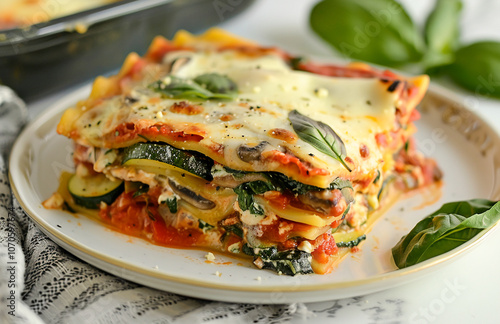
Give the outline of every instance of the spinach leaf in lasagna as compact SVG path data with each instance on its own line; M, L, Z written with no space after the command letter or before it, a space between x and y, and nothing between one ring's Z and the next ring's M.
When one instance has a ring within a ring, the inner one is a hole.
M288 114L288 118L290 121L294 130L302 140L310 144L321 152L330 156L336 159L349 171L351 171L350 167L345 163L346 151L345 145L342 140L330 126L320 121L314 120L300 113L295 109Z
M484 230L492 226L500 220L500 202L480 199L473 199L473 200L453 202L445 204L439 209L416 224L416 226L393 247L392 254L395 262L398 268L403 268L408 267L450 251L471 239Z
M309 274L313 273L311 265L311 254L300 250L290 250L278 251L276 246L268 247L258 247L254 248L249 246L248 244L244 244L242 250L243 253L255 257L253 262L259 269L266 269L274 271L279 274L294 276L298 274Z
M258 215L264 215L264 211L262 207L254 200L254 195L262 194L268 191L275 190L275 187L271 183L259 180L255 181L242 183L233 189L238 197L238 203L242 211L250 211L251 214Z
M325 189L317 187L312 185L304 184L295 180L294 180L283 174L278 172L268 172L264 174L279 191L286 190L299 195L305 194L310 191L320 191ZM353 189L352 184L349 180L342 179L337 177L326 189L330 190L337 189L342 190L346 188Z
M207 73L199 76L193 79L185 79L174 76L168 76L151 84L149 87L155 91L160 93L168 97L175 98L189 99L193 98L208 99L226 99L233 100L237 95L237 91L238 91L236 83L227 77L216 73Z

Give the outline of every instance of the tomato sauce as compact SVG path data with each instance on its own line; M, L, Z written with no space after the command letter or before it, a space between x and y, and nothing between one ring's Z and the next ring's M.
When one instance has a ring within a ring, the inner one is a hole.
M273 151L271 158L272 160L276 161L285 166L295 166L299 170L300 174L304 176L326 175L330 174L328 170L319 168L312 168L295 156L277 151Z
M312 245L317 247L312 253L312 257L317 261L324 264L329 262L330 258L329 257L334 254L338 253L338 248L333 237L334 236L329 235L326 233L317 238L317 239L311 242Z
M133 236L146 238L156 244L171 247L178 247L182 248L193 247L199 245L202 233L196 229L178 229L165 223L162 216L157 212L157 206L146 199L142 199L134 198L134 191L127 193L122 193L113 204L101 209L99 213L100 218L106 223L110 225L116 230L122 233Z

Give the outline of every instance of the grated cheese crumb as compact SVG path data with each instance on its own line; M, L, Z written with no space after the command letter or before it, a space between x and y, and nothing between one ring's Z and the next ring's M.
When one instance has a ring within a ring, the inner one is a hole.
M262 282L262 278L259 276L255 279L260 282L261 280Z
M221 273L218 271L216 271L215 274L216 276L221 277L222 273Z
M213 261L215 260L215 256L214 255L212 252L208 252L205 256L205 258L209 261Z

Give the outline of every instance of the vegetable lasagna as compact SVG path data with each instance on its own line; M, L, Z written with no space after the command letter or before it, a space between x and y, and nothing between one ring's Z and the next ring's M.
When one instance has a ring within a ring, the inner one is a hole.
M358 63L342 66L315 63L289 54L277 48L260 46L250 41L240 39L219 29L212 29L197 37L181 30L171 41L157 37L145 55L130 54L116 76L96 78L89 97L65 111L56 130L74 141L75 174L62 174L59 190L43 204L48 208L61 208L94 216L121 232L144 238L156 244L172 247L190 247L250 257L256 267L287 275L329 272L348 252L357 249L378 214L390 205L397 193L434 183L442 176L434 161L417 152L411 137L416 130L413 122L420 117L416 109L429 84L428 76L406 77Z

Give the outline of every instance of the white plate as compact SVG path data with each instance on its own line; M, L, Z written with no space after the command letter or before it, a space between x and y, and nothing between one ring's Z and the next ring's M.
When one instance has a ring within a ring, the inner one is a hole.
M387 289L421 277L439 268L484 240L490 230L450 252L417 265L398 271L392 260L391 249L421 218L438 208L444 202L476 198L498 199L500 195L499 169L500 159L500 137L475 114L463 107L458 99L448 92L433 86L422 105L422 119L418 124L417 143L423 153L436 159L444 172L444 184L441 191L426 189L397 203L377 223L359 252L348 257L329 275L281 276L269 271L259 271L249 262L216 253L216 262L207 263L205 257L206 251L168 248L153 245L142 240L117 233L84 216L75 216L62 211L44 209L40 203L49 197L57 188L59 175L62 170L72 170L71 141L55 133L55 129L63 110L88 94L89 88L85 87L69 95L44 113L27 127L16 141L10 157L10 175L12 187L23 208L48 236L68 251L99 268L123 278L148 286L193 297L231 302L266 303L310 302L350 297Z

